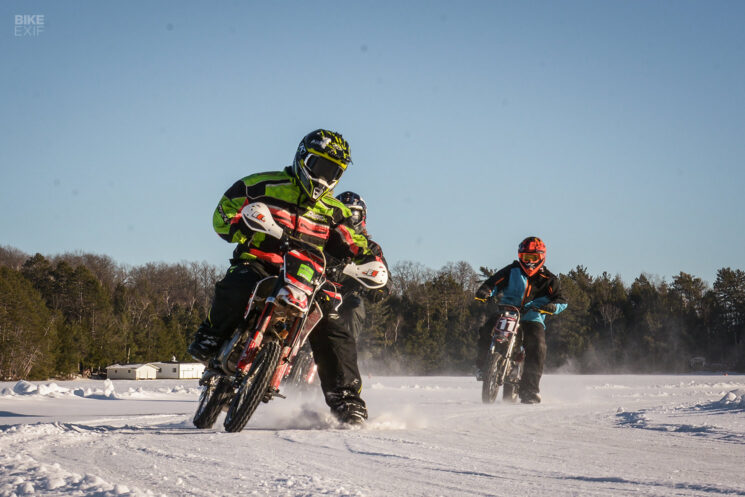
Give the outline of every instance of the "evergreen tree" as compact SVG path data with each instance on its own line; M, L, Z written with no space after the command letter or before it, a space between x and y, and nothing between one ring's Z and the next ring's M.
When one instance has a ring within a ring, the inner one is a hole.
M741 368L745 368L745 345L743 341L745 334L745 272L741 270L733 270L729 268L723 268L718 271L716 280L713 286L713 292L717 310L714 317L714 327L720 352L719 357L725 367L732 365Z
M3 266L0 270L0 378L14 380L23 378L36 379L44 379L54 374L55 359L54 348L56 337L56 327L54 315L48 310L40 294L20 272Z

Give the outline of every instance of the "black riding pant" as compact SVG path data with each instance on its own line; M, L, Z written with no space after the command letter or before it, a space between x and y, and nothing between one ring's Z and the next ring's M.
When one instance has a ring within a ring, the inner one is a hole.
M547 349L545 337L545 328L541 323L530 321L520 321L520 332L522 336L522 344L525 350L524 367L519 392L524 393L539 393L539 384L543 372ZM487 367L485 363L492 336L492 331L498 318L498 314L488 319L484 325L479 329L476 366L483 370Z
M257 283L268 275L259 265L241 264L229 268L224 278L216 283L214 296L211 308L206 320L202 324L197 332L215 336L224 341L230 338L236 328L243 318L250 297Z
M346 402L354 402L364 406L363 402L359 395L361 390L362 384L360 373L358 368L356 339L362 326L365 314L363 302L358 296L349 295L345 297L336 319L325 316L310 335L309 340L318 369L318 373L322 388L327 404L333 409L342 399Z
M363 298L358 293L352 292L344 296L343 304L340 310L341 318L344 324L355 340L359 338L366 316L366 311Z
M519 390L522 393L535 394L539 393L539 384L542 376L547 350L545 335L545 328L540 322L524 321L519 325L523 335L523 345L525 349L525 363Z

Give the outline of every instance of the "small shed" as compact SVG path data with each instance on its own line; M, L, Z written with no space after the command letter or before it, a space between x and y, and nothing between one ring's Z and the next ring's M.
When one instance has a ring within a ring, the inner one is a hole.
M700 371L705 369L706 365L706 361L705 357L699 356L695 356L697 357L692 357L689 361L689 365L691 370L696 371Z
M132 379L136 380L145 379L155 379L159 368L149 363L145 364L127 364L123 365L115 364L106 368L107 376L108 379Z
M160 362L150 363L158 369L157 376L158 379L196 379L201 377L205 369L205 365L201 363L169 361L171 362Z

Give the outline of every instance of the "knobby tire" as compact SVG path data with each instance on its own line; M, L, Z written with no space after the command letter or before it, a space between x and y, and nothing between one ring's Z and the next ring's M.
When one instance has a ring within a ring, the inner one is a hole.
M243 379L229 407L224 423L227 432L237 432L242 430L260 403L268 389L272 377L280 358L281 346L279 342L272 340L266 342L257 355L248 373Z
M518 394L517 390L515 386L509 383L505 383L503 387L503 401L513 403L517 402Z
M497 380L498 375L504 367L505 360L501 354L497 353L492 353L489 358L488 365L485 374L482 386L482 402L488 404L494 403L498 395L499 387Z
M298 389L302 389L308 386L306 379L308 373L313 364L313 359L311 355L302 349L296 358L291 371L287 379L287 384Z
M230 381L224 378L220 378L215 382L210 381L209 385L205 386L200 396L198 407L193 419L194 426L199 429L208 429L213 426L224 405L228 402L232 388L231 389Z

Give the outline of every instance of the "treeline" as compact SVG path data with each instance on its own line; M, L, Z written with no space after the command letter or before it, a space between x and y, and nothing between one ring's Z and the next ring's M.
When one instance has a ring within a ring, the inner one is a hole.
M208 311L215 284L225 270L205 263L153 264L126 268L105 256L78 253L50 257L30 256L10 247L0 247L0 379L67 377L99 371L112 364L191 359L185 351L192 335ZM547 320L548 369L585 373L637 372L684 372L693 367L745 371L745 271L721 268L712 287L698 278L683 272L668 282L643 274L628 286L618 277L604 274L595 278L580 266L559 277L570 304L566 312ZM374 373L415 374L464 374L472 370L478 329L495 306L473 300L475 289L494 269L480 268L478 273L466 262L450 263L436 272L412 261L393 266L391 292L385 299L367 300L367 326L359 340L361 369Z
M124 267L105 256L86 254L67 254L48 258L38 254L31 257L13 248L0 247L0 379L43 379L53 377L61 378L101 371L111 364L191 359L185 351L194 331L206 314L212 297L214 285L222 271L205 263L187 263L175 264L153 263L135 267Z
M547 319L548 369L581 373L629 373L683 372L696 369L745 371L745 271L721 268L712 287L699 278L682 272L667 282L643 273L628 286L618 277L605 273L598 277L590 276L585 267L579 266L565 274L558 275L570 306L562 314ZM403 373L433 374L469 372L473 367L477 330L496 307L473 300L476 287L496 270L482 267L478 274L466 261L447 265L437 272L408 261L393 268L393 292L386 301L369 305L368 334L362 338L361 359L371 365L382 364L391 370Z

